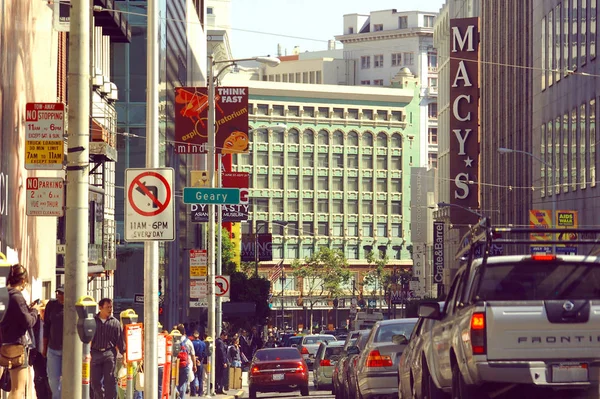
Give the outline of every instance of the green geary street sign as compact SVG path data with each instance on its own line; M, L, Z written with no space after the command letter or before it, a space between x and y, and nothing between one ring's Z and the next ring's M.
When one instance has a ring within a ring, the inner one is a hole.
M183 191L183 200L185 204L215 204L219 205L230 204L240 204L240 190L237 188L207 188L185 187Z

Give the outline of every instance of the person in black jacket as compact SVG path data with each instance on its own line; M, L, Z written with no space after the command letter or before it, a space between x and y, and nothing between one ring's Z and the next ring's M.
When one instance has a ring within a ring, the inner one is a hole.
M226 376L228 378L227 347L226 341L228 335L226 331L222 331L219 338L216 341L216 348L215 371L215 376L216 394L225 394L224 390L227 384Z
M5 315L3 320L0 324L0 329L2 340L2 345L23 345L25 349L24 364L18 367L12 367L10 370L11 384L11 390L8 396L9 399L22 399L25 393L25 388L28 376L28 349L30 345L30 339L27 335L28 331L37 323L39 304L28 306L22 293L28 284L28 272L24 266L18 264L10 267L7 283L9 296L9 300Z

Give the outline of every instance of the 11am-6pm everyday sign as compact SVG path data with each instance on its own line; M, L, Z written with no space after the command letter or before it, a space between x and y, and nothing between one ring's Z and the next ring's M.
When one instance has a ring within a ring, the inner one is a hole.
M64 126L65 106L61 103L26 103L25 136L26 141L25 152L25 168L29 170L63 170L64 144Z

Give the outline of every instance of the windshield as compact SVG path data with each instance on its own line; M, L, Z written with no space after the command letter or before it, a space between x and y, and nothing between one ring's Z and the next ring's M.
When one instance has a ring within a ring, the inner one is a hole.
M266 361L289 360L293 360L300 359L300 355L298 351L294 348L290 349L286 349L282 348L283 349L271 350L261 350L257 351L255 355L255 359L259 361Z
M538 262L533 261L514 264L487 265L479 285L478 300L550 300L576 299L587 300L600 298L600 264L590 263L566 263Z
M402 322L404 323L385 324L380 326L376 333L374 340L374 342L392 342L393 335L404 335L408 340L416 322Z

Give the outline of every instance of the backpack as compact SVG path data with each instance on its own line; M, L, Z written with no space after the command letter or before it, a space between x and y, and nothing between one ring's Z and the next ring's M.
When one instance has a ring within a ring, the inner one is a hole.
M179 362L179 367L182 368L186 368L188 364L189 360L189 355L187 347L185 343L187 339L187 337L181 342L180 349L178 356Z

